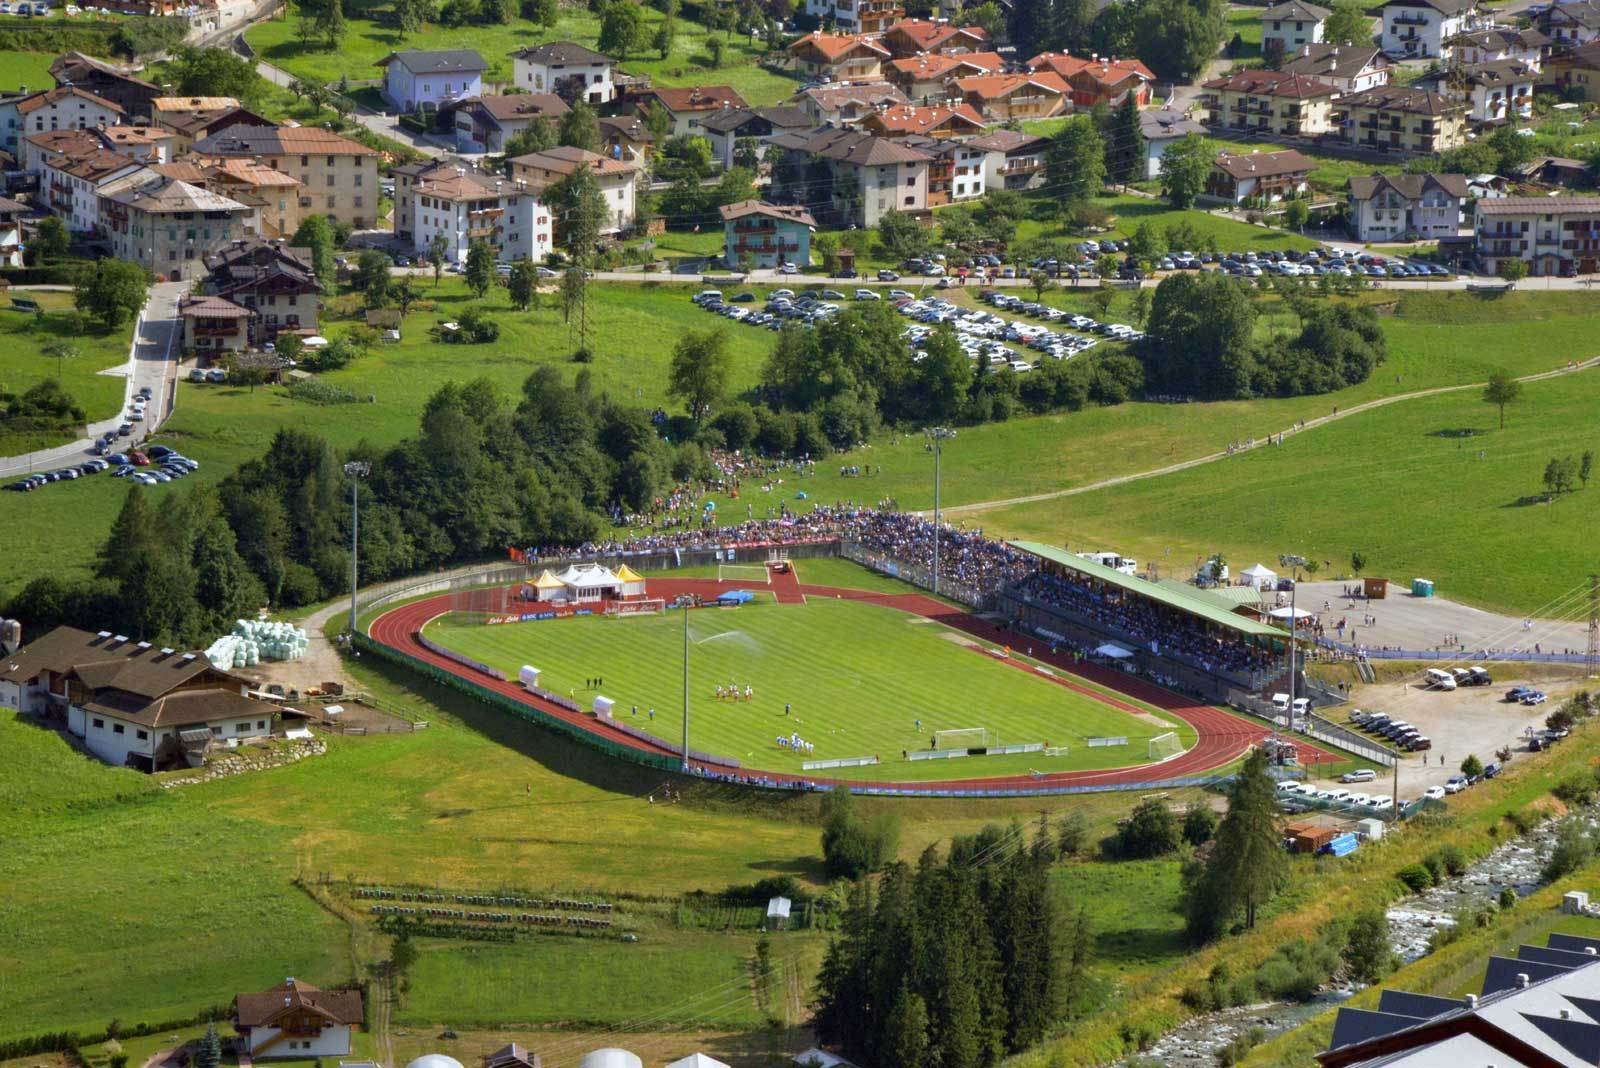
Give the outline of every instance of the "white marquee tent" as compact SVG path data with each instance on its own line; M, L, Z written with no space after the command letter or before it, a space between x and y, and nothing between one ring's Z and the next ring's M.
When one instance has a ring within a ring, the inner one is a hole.
M1264 588L1271 588L1275 586L1279 575L1263 565L1258 563L1241 573L1241 577L1251 585L1259 589Z

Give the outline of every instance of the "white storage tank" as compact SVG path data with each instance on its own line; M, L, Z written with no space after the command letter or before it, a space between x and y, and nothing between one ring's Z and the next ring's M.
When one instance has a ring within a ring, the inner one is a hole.
M590 1052L582 1057L579 1063L579 1068L643 1068L641 1059L631 1052L618 1048L604 1048Z

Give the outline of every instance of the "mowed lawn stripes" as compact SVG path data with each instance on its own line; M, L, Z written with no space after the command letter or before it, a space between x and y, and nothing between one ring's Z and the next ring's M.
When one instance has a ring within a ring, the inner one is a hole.
M935 622L872 603L814 598L802 606L758 602L737 609L692 611L690 618L690 746L734 758L751 768L800 773L803 760L878 755L880 765L850 769L851 778L932 780L1116 767L1147 762L1148 738L1175 729L1186 747L1194 743L1193 729L1150 708L1134 715L1044 677L974 650L968 638ZM428 625L428 637L505 671L513 680L524 663L541 669L541 686L589 706L597 692L615 701L614 715L674 745L681 745L683 617L671 613L624 619L590 617L490 626L449 615ZM928 747L937 730L977 727L998 733L1000 744L1039 742L1070 748L1062 757L1032 754L908 762L901 752ZM804 757L775 742L793 731L815 748ZM716 699L716 686L754 689L751 700ZM1089 737L1128 737L1127 746L1088 749Z

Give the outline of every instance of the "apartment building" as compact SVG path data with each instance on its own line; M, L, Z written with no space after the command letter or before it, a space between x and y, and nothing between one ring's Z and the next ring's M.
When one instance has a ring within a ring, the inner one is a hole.
M1439 72L1418 80L1417 86L1443 92L1466 102L1468 121L1479 125L1495 124L1532 118L1534 85L1540 80L1538 72L1519 60L1508 59L1460 67L1448 72Z
M1340 140L1380 151L1420 155L1434 154L1458 147L1466 142L1467 104L1436 93L1407 86L1385 86L1338 98L1334 110L1335 127Z
M1595 41L1555 55L1549 61L1546 73L1562 91L1575 89L1582 94L1584 100L1591 103L1600 102L1600 41Z
M952 106L917 106L909 105L883 109L867 117L862 124L862 130L882 137L897 138L912 136L925 137L938 140L973 136L984 131L983 118L968 104L957 104Z
M53 89L25 94L0 97L0 127L5 133L7 150L15 153L19 138L32 134L62 130L85 130L120 124L128 118L126 110L117 104L74 86L61 86Z
M772 136L778 133L808 130L817 125L805 111L796 107L723 108L694 120L692 129L695 134L705 137L711 147L713 158L725 169L733 168L736 149L741 141L754 143L757 159L764 158Z
M984 153L984 186L986 190L998 189L1020 191L1037 188L1043 184L1045 169L1044 157L1050 142L1046 137L1005 129L996 129L965 142L967 148Z
M886 80L900 89L910 100L923 104L936 104L958 96L953 85L958 79L984 76L1001 72L1007 64L997 53L991 51L958 54L924 54L893 59L885 66L884 75Z
M1236 204L1251 202L1269 203L1304 194L1308 188L1308 176L1315 163L1295 150L1273 152L1218 155L1207 180L1207 195Z
M1165 151L1173 144L1192 134L1204 136L1207 131L1205 126L1189 117L1186 112L1168 109L1141 111L1139 116L1141 131L1145 145L1145 171L1148 179L1158 178L1161 173L1161 160Z
M876 38L855 34L832 33L819 30L803 36L790 45L787 51L795 70L802 76L830 81L877 80L882 76L884 62L891 58L889 50Z
M927 204L930 210L947 204L960 203L980 199L986 191L986 175L989 152L980 147L974 147L971 140L930 139L922 137L912 137L907 142L930 155Z
M955 90L991 124L1051 117L1066 111L1069 104L1069 85L1059 76L1049 71L1040 73L1001 74L958 79L954 84Z
M574 43L562 41L522 49L514 54L514 85L530 93L554 92L569 104L581 99L590 104L607 104L617 95L613 77L614 65L609 57Z
M1575 196L1571 197L1507 197L1480 201L1476 204L1474 229L1478 256L1490 271L1497 272L1507 259L1521 259L1534 276L1592 274L1600 268L1600 196Z
M418 253L429 251L436 236L443 235L448 246L444 257L451 263L465 263L470 246L480 240L494 247L498 261L509 262L529 258L542 262L552 250L553 228L550 213L526 184L479 170L465 161L446 159L399 166L392 171L395 181L395 231Z
M76 51L68 51L50 63L49 74L58 86L71 86L117 105L130 119L147 120L151 118L151 102L163 92L158 86L137 77L129 70Z
M194 279L204 272L204 255L244 235L244 225L251 212L249 207L195 185L165 176L127 188L101 193L100 216L115 257L140 263L162 280Z
M1505 60L1517 60L1538 72L1554 47L1552 39L1536 29L1495 26L1459 35L1447 42L1453 56L1457 56L1464 65L1474 65Z
M1381 10L1380 46L1387 54L1409 58L1441 57L1444 53L1445 42L1462 33L1478 28L1480 18L1476 0L1387 0Z
M1278 69L1283 72L1311 78L1330 85L1343 94L1358 92L1388 84L1393 66L1383 52L1368 44L1324 43L1303 45L1295 52L1287 55Z
M982 27L974 25L959 25L946 19L902 18L883 31L882 42L896 57L920 55L955 54L985 51L994 47L988 34Z
M671 121L671 136L691 134L694 122L703 116L725 108L745 108L749 106L738 92L728 85L714 85L677 88L649 88L630 93L627 100L633 111L643 117L653 108L663 109Z
M383 95L390 105L402 112L432 112L451 102L483 94L482 77L489 67L478 52L471 49L440 50L393 52L376 64L384 69Z
M1600 39L1600 0L1570 0L1570 2L1551 4L1537 16L1536 25L1539 30L1552 39L1553 45L1572 49Z
M253 157L301 182L300 207L303 215L320 214L358 229L370 229L375 225L381 192L378 177L378 153L359 142L319 128L306 127L231 126L196 142L193 149L197 154L216 157Z
M1365 242L1411 240L1436 240L1459 236L1463 204L1469 194L1465 176L1457 174L1410 174L1390 175L1376 174L1371 176L1355 176L1348 180L1351 231L1358 240Z
M455 133L458 151L502 153L510 139L524 132L535 122L557 123L570 109L560 95L549 92L524 92L515 94L472 97L446 105L440 111L449 113L449 120Z
M191 150L194 142L234 125L274 126L272 121L243 107L232 97L157 97L151 102L152 124L173 134L172 156L176 158Z
M1155 74L1139 59L1110 57L1093 54L1087 58L1048 52L1039 54L1028 61L1028 69L1036 74L1054 74L1068 85L1071 104L1078 108L1091 108L1102 104L1109 107L1119 106L1130 93L1139 107L1149 105Z
M285 332L306 335L317 333L323 287L315 277L310 249L289 247L284 240L241 239L203 257L207 272L203 291L248 309L252 314L246 325L246 341L257 347Z
M252 208L252 215L246 224L246 231L262 238L287 238L297 230L303 218L301 206L302 185L295 177L256 160L239 157L213 158L191 154L174 163L155 168L159 172L201 186Z
M730 268L737 269L748 260L755 269L769 269L788 262L803 268L810 265L810 239L816 221L804 207L790 205L776 205L755 199L722 206L719 211L724 224L724 263Z
M815 217L825 217L845 226L851 224L863 229L875 227L884 214L891 210L922 215L928 210L928 172L932 158L928 153L897 141L850 129L826 128L804 134L775 135L771 143L784 154L773 166L772 194L776 200L805 204ZM816 178L819 170L827 172L826 182Z
M895 0L806 0L805 10L824 24L830 23L839 29L851 33L880 33L905 16L905 8Z
M102 191L116 182L134 175L150 174L144 164L101 147L85 153L54 156L43 166L38 203L62 219L72 233L94 237L102 236L100 198Z
M1280 54L1292 54L1304 45L1322 43L1326 21L1332 13L1330 9L1301 0L1284 0L1265 9L1261 15L1262 55L1271 55L1275 50Z
M527 194L537 197L548 186L574 173L581 168L587 168L594 174L607 208L607 219L600 229L601 234L616 234L632 225L636 212L635 188L638 176L638 169L631 163L568 146L560 146L547 150L513 158L509 161L512 181L523 183Z
M1201 105L1206 109L1206 122L1215 128L1254 134L1268 134L1286 137L1317 137L1333 131L1333 101L1339 92L1330 84L1297 74L1259 69L1248 69L1202 83Z

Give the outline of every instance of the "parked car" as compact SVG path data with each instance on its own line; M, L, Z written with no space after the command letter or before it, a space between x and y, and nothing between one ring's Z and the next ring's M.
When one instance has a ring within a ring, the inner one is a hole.
M1343 783L1357 783L1374 781L1376 777L1375 771L1371 769L1359 769L1347 773L1342 776L1340 780Z
M1529 707L1540 705L1546 702L1547 696L1544 692L1536 690L1532 690L1523 696L1520 703Z
M874 290L867 288L857 288L853 295L855 300L862 301L875 301L881 299L880 295Z
M1447 780L1443 788L1447 794L1455 794L1461 792L1466 789L1469 783L1465 775L1456 775Z
M779 275L793 275L798 273L798 267L793 263L786 262L778 268Z
M1445 787L1437 786L1426 788L1422 796L1427 799L1438 800L1442 800L1446 795Z
M900 276L897 272L887 269L880 269L877 273L877 280L884 282L896 282L900 280Z

